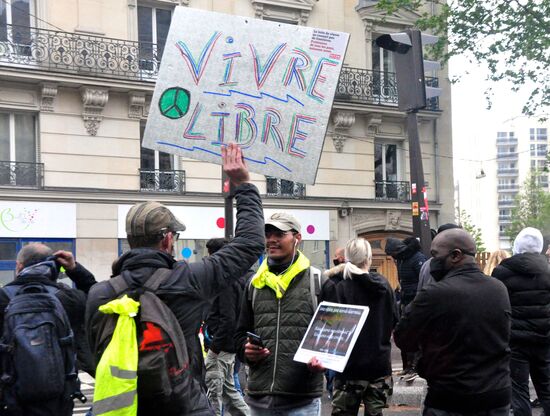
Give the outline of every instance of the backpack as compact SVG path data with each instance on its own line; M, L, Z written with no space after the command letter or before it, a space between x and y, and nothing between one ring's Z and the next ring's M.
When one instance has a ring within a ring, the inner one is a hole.
M310 287L310 291L311 299L314 311L317 309L319 302L320 298L321 290L324 284L328 279L327 277L322 274L320 270L310 265L309 269ZM254 305L256 297L257 292L252 284L252 278L250 278L249 283L248 300Z
M76 351L74 337L66 311L56 295L60 288L41 283L30 281L22 285L7 286L2 289L10 299L5 311L3 331L0 343L0 361L3 369L0 381L3 405L10 415L28 415L33 407L42 409L40 413L64 416L72 416L73 406L73 398L77 397L85 401L81 392L76 366Z
M140 303L139 312L134 318L136 325L138 348L137 390L139 411L148 414L153 411L160 415L179 415L188 413L190 407L190 393L192 384L188 353L185 337L176 317L170 309L155 293L159 287L171 274L171 269L157 269L155 273L149 277L142 287L134 288L129 286L123 274L113 278L108 281L115 292L115 297L120 298L125 294L132 298ZM99 345L105 347L110 342L116 325L117 316L100 314L105 323L99 335Z

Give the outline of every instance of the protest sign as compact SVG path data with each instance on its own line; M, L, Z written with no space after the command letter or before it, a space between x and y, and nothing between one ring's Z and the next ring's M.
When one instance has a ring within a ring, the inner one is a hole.
M328 302L321 302L318 307L305 335L294 357L295 361L306 363L313 357L317 357L326 368L340 372L344 370L354 346L369 313L369 308L365 306L341 304Z
M232 140L243 148L250 170L262 174L309 184L314 183L336 88L349 37L347 33L336 32L211 12L183 7L176 7L164 51L143 140L144 147L220 164L221 147Z

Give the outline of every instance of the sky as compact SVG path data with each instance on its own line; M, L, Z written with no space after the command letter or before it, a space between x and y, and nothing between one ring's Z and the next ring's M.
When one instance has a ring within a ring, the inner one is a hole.
M527 88L516 93L512 91L509 83L501 82L497 84L485 81L485 70L461 57L453 57L449 65L450 76L461 75L460 81L452 86L453 153L455 186L458 185L460 197L456 191L455 197L460 205L471 216L474 223L481 228L488 251L498 250L498 229L497 218L498 214L496 186L496 132L506 126L512 130L515 123L523 118L521 110L528 94ZM487 109L487 101L483 92L490 86L494 92L491 109ZM485 172L485 177L480 177L481 170Z

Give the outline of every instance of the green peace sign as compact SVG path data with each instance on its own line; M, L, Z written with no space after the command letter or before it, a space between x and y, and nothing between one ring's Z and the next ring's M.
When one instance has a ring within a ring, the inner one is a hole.
M159 107L161 114L170 119L178 119L184 116L188 112L190 99L190 93L185 89L178 87L172 87L165 90L162 94L159 101Z

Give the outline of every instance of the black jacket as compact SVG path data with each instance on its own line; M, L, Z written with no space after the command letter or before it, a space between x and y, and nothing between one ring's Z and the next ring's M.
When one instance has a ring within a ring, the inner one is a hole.
M338 301L336 289L337 285L343 280L343 271L345 266L345 262L329 269L324 272L326 277L328 278L321 288L321 292L320 297L321 301L335 302L337 303Z
M512 308L512 326L511 339L512 343L531 344L550 344L550 269L546 258L543 254L526 253L516 255L504 260L493 271L492 275L504 283L508 291Z
M402 241L392 238L388 238L385 248L385 252L395 258L401 290L401 304L406 305L412 301L416 295L421 267L427 259L425 255L421 252L421 248L420 244L416 238L408 238Z
M234 189L237 202L237 225L234 239L214 254L194 263L177 262L169 255L163 252L148 248L134 249L121 256L114 268L115 273L127 270L131 276L130 287L139 287L159 268L173 268L173 273L166 283L160 286L156 293L168 306L176 316L185 336L189 355L191 372L194 379L191 401L193 405L192 415L211 415L204 380L204 364L198 334L205 307L235 279L245 274L251 265L258 259L264 248L264 224L261 200L257 188L251 184L244 184ZM96 362L107 345L98 345L98 337L101 332L98 307L114 298L114 292L108 282L100 282L90 291L86 312L86 325L92 351L97 351ZM138 415L143 416L156 415L155 403L140 403L138 407Z
M375 272L361 275L352 275L352 279L345 279L337 285L337 297L339 303L368 306L370 310L365 323L357 340L343 373L337 374L337 378L344 380L363 380L372 381L378 378L391 375L391 335L398 318L397 308L394 293L385 277Z
M305 364L293 361L295 354L314 314L310 288L310 270L306 269L294 277L281 299L277 299L274 291L266 286L261 289L253 288L249 284L244 294L235 338L240 361L245 362L244 349L247 339L246 331L254 332L259 335L271 354L261 361L255 363L249 362L250 370L248 381L248 394L252 399L260 397L273 397L276 405L294 405L299 401L304 404L316 397L321 397L323 389L322 373L312 373Z
M90 289L96 282L94 275L77 262L75 269L71 271L66 271L67 276L75 283L76 289L70 287L64 284L52 280L52 271L49 267L38 264L24 268L14 281L10 282L5 286L19 286L31 281L58 288L59 290L56 295L66 312L72 328L75 338L77 354L77 365L79 369L93 375L95 374L95 367L85 333L85 319L86 297ZM3 331L4 317L4 312L9 302L9 298L3 289L0 289L0 335Z
M234 337L244 290L248 280L254 273L252 270L247 273L234 282L219 295L213 303L206 321L209 334L213 337L209 348L216 354L222 351L232 353L236 352Z
M428 392L425 402L427 406L454 412L473 412L486 410L507 405L510 401L509 339L510 335L511 311L510 303L505 286L496 279L484 275L474 263L451 270L443 279L426 286L407 308L394 333L396 346L407 351L415 351L420 347L422 356L418 366L418 373L428 381Z

